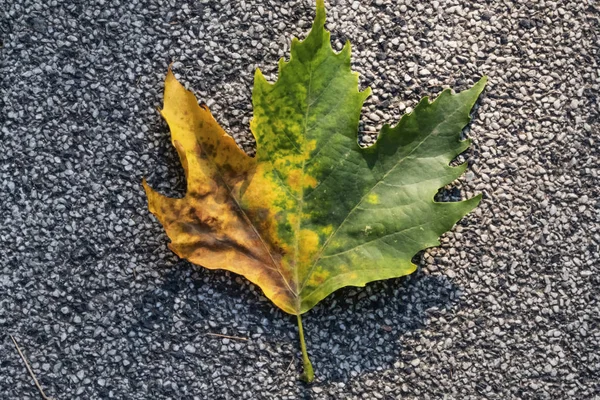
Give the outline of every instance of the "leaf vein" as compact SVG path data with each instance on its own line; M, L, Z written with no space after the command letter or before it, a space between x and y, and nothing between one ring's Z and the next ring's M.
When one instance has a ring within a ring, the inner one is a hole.
M355 210L375 188L378 184L386 179L388 175L400 165L418 149L419 149L421 145L436 133L441 125L445 123L456 114L463 110L457 108L442 120L406 155L400 160L387 172L384 175L371 189L367 191L354 207L350 211L332 234L328 238L316 257L314 262L311 266L301 285L298 290L299 294L302 291L318 262L323 257L322 255L331 242L331 240L337 233L341 227L345 224L349 217ZM435 102L428 104L429 106L436 103ZM406 114L403 118L405 118L410 114Z

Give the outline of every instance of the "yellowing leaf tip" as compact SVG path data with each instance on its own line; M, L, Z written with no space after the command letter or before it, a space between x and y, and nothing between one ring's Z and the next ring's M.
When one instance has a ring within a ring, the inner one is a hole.
M326 12L325 5L323 0L317 0L316 10L316 14L312 30L315 30L315 28L323 28L325 24L326 20Z
M321 14L325 15L325 7L324 0L318 0L316 1L317 15Z
M173 80L177 81L172 70L172 64L170 64L168 68L168 70L167 74L165 78L165 84L168 82L172 82Z

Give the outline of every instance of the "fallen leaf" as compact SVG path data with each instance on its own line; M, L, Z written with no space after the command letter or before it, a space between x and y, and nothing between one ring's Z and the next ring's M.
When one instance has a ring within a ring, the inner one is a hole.
M395 126L384 125L375 144L367 148L360 147L357 140L360 111L371 90L358 91L358 75L350 70L350 42L337 54L331 49L329 32L324 29L325 11L323 0L317 0L317 16L311 31L304 41L293 38L290 61L280 60L278 81L269 84L260 70L256 70L253 94L254 117L250 126L257 143L256 158L247 156L218 124L205 106L199 106L197 99L178 82L170 69L165 82L164 107L161 112L168 125L187 178L187 192L184 198L172 199L157 193L144 182L150 210L163 225L171 241L170 247L178 256L209 269L225 269L244 276L261 288L266 296L283 311L298 316L306 379L312 380L312 371L304 343L301 315L335 290L345 286L362 286L371 281L398 277L412 273L417 268L410 260L419 251L439 244L438 238L479 203L480 195L462 202L442 203L433 200L439 188L451 183L465 171L467 164L451 167L450 162L469 147L470 140L460 140L461 131L468 124L470 111L484 87L485 77L469 90L456 94L446 89L432 102L425 98Z

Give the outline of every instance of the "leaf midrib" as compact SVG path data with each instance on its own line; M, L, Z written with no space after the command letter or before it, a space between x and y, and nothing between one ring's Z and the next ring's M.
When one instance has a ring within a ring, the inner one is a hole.
M303 157L301 172L300 191L298 198L298 223L295 238L294 261L293 263L295 279L294 283L298 292L295 294L296 300L296 308L299 312L301 308L301 304L300 291L298 287L299 281L298 255L299 251L302 225L302 218L304 203L304 180L305 174L306 158ZM314 102L309 102L311 96L313 71L312 66L312 60L309 64L309 81L306 100L306 109L304 117L303 138L305 141L308 127L308 118L310 109Z

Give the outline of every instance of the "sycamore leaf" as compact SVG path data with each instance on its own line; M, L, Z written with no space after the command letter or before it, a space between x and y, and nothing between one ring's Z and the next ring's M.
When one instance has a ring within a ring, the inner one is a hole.
M187 194L181 199L167 198L154 191L144 182L150 210L162 223L171 241L170 248L181 257L209 269L225 269L242 275L260 287L268 298L285 312L300 316L337 289L346 286L363 286L368 282L408 275L417 268L410 260L420 250L439 244L438 238L478 204L480 196L461 202L443 203L434 201L437 190L459 178L467 164L451 167L449 162L468 148L470 141L460 139L461 130L468 124L470 111L484 87L485 77L469 90L456 94L446 89L432 102L425 98L395 126L384 125L374 146L361 149L357 140L360 110L371 89L359 92L358 75L350 70L350 43L339 54L332 51L329 32L325 30L325 8L322 0L317 0L317 17L305 41L292 40L290 61L279 60L279 78L275 84L267 82L260 70L256 71L253 94L254 117L250 127L257 143L256 158L248 157L216 122L206 107L198 105L197 99L177 81L170 70L166 77L163 112L187 177ZM303 352L306 357L301 329Z

